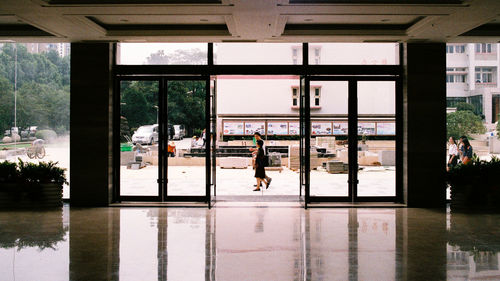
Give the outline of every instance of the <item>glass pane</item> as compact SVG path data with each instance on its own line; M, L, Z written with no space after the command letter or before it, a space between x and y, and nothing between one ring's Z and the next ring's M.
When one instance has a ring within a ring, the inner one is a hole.
M348 196L348 154L347 133L348 95L348 81L311 81L311 87L316 87L321 88L321 97L319 106L314 106L314 94L310 95L312 100L311 105L315 107L311 109L311 142L310 161L311 165L310 182L310 192L311 196Z
M312 65L316 64L339 65L395 65L399 64L399 44L395 43L309 43L309 64Z
M198 80L189 81L173 80L167 81L167 112L168 120L165 120L167 124L168 144L166 145L168 154L168 168L167 175L168 179L167 188L167 193L170 196L185 195L197 195L202 196L206 194L205 181L206 174L205 165L206 156L205 147L206 139L207 135L205 126L206 82Z
M214 43L214 64L227 65L239 64L244 65L256 65L263 64L267 65L276 64L280 65L295 64L302 64L302 43Z
M358 177L359 182L358 187L358 196L395 196L395 174L396 148L395 81L359 81L358 86L358 161L359 166Z
M117 56L117 64L128 65L200 65L207 64L207 53L208 47L207 43L119 43L119 46Z
M25 43L21 44L7 43L1 43L0 50L0 108L0 161L18 162L20 158L24 162L36 163L53 161L58 162L58 166L66 169L66 176L69 182L69 170L70 99L70 43ZM34 154L30 153L36 139L42 139L44 144L38 145ZM66 183L63 187L63 198L70 198L69 187Z
M222 75L217 77L217 106L218 130L216 135L217 147L217 196L224 195L298 195L299 169L299 106L294 104L294 96L297 104L299 96L299 76L236 76ZM270 158L269 167L265 167L265 174L272 179L269 189L265 189L266 182L263 186L264 192L254 192L256 181L254 168L256 145L254 138L254 132L260 132L264 145L264 149Z
M121 195L133 195L158 196L158 113L158 99L159 85L158 81L121 81L120 86L120 183L120 191Z

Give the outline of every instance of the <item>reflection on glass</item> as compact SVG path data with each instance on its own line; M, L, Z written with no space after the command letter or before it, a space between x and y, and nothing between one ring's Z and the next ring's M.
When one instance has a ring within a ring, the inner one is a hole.
M159 83L156 81L121 81L120 88L120 189L121 195L133 195L158 196L158 143L159 139L158 116L158 99Z
M119 43L118 64L131 65L198 65L207 64L207 53L208 47L207 43Z
M309 43L309 65L316 65L325 64L330 65L394 65L399 64L399 45L396 43Z
M310 184L310 192L311 196L348 196L348 154L347 131L348 97L348 81L311 81L311 89L310 93L311 103L311 144L310 161L311 165ZM318 105L314 105L318 98Z
M168 159L167 184L167 193L169 196L184 195L205 195L206 191L205 186L205 158L206 154L205 147L207 137L205 108L206 98L206 81L194 81L169 80L167 83L167 120L163 120L166 123L168 138L165 136Z
M395 117L395 82L391 81L360 81L358 84L358 161L360 169L358 173L358 196L395 196L395 192L396 130L395 126L396 122Z
M214 43L214 63L222 65L232 65L236 64L245 65L298 65L302 64L302 43Z

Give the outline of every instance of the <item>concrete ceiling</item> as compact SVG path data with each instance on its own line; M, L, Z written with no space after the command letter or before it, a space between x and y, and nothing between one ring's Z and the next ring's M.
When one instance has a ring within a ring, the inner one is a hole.
M83 41L158 42L349 42L500 42L500 0L275 0L0 0L0 42L79 42Z

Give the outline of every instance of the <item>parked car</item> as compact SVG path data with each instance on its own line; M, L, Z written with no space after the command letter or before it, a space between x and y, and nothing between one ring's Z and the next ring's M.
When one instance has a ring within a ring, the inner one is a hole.
M152 144L158 142L158 126L159 125L156 124L152 125L148 125L142 126L137 129L132 136L132 143L135 144L139 143L140 144Z
M185 136L185 129L184 125L173 125L173 129L174 129L172 136L173 139L178 140L182 140Z

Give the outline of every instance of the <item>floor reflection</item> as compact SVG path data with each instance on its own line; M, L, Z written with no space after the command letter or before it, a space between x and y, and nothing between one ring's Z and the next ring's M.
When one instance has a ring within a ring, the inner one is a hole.
M500 280L500 215L488 214L456 214L442 210L373 208L363 209L322 208L305 210L299 208L277 207L228 207L209 210L201 208L106 208L82 209L65 207L61 210L0 212L0 280L446 280Z

